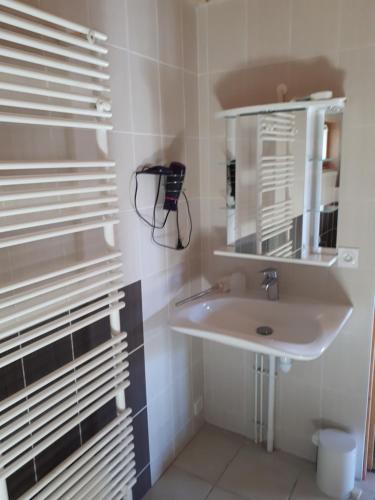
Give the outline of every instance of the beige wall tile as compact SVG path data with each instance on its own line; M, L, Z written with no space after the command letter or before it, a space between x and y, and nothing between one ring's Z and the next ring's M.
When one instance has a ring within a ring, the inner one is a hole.
M198 44L197 21L197 8L191 0L182 0L182 19L183 41L183 54L184 68L197 74L198 70Z
M301 57L308 57L324 55L338 49L339 35L339 0L315 0L312 2L309 0L293 0L292 9L292 28L291 51L292 56Z
M133 129L135 132L146 133L152 133L156 134L160 133L160 114L159 73L158 64L145 58L135 55L131 55L130 60L131 81L132 101Z
M197 76L191 73L185 72L184 77L184 86L185 106L186 116L185 131L187 136L198 137L199 133L199 127L198 104L198 80Z
M227 0L229 1L215 3L209 8L208 15L208 66L210 71L219 71L235 69L246 64L246 43L245 0Z
M290 54L291 30L292 19L291 14L291 0L247 0L248 32L248 58L250 62L256 61L259 63L268 63L271 61L288 58Z
M112 110L113 115L112 120L115 130L126 132L131 131L132 126L131 121L130 88L130 82L129 59L128 53L124 50L113 47L109 47L109 59L111 76L110 85L111 90Z
M165 65L160 65L161 96L162 124L163 134L170 135L178 135L183 133L185 124L184 100L183 81L183 70Z
M67 0L63 2L60 0L40 0L39 5L40 8L49 12L53 14L73 21L88 26L88 9L87 0Z
M367 46L375 43L375 25L374 21L375 17L375 3L371 0L342 0L342 8L341 47L342 48L358 48Z
M157 0L128 0L127 4L128 8L129 30L129 45L131 50L154 58L158 58L158 41L157 18Z
M197 10L197 17L198 15L197 24L198 53L198 72L199 74L208 72L208 6L201 5Z
M166 63L181 67L183 66L182 47L182 5L181 0L158 0L158 15L160 60Z

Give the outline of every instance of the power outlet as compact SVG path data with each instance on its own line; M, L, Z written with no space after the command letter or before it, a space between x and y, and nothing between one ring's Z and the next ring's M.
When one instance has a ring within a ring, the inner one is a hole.
M203 408L203 399L204 398L200 397L194 402L193 408L194 416L197 416L202 412Z
M342 247L338 249L338 266L341 267L347 268L351 268L353 269L358 268L359 264L359 249L357 248L342 248Z

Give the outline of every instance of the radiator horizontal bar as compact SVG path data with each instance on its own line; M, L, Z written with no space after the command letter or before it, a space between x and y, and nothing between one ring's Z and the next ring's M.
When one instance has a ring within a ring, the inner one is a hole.
M82 447L77 450L43 478L18 500L31 500L37 493L41 492L38 496L38 500L44 500L50 496L60 485L64 485L72 475L79 474L82 464L86 464L89 460L93 459L98 453L114 439L119 437L125 440L132 431L131 423L132 419L130 418L131 410L127 409L86 442Z
M124 274L120 271L110 273L106 276L89 280L84 283L77 282L70 286L64 293L60 290L55 290L48 296L41 297L39 301L32 301L30 305L18 304L10 308L10 311L4 310L0 312L0 324L2 324L19 319L26 315L30 315L42 309L46 309L57 304L62 301L70 299L92 290L111 283L122 278Z
M21 348L5 356L0 359L0 367L6 366L36 351L45 347L90 325L119 311L124 307L124 303L111 303L108 308L104 309L97 313L71 326L65 328L29 345L21 347Z
M277 190L278 189L284 189L293 187L293 183L286 183L278 184L274 183L274 185L269 187L267 186L261 188L261 193L263 193Z
M292 229L292 226L289 226L291 227L285 229L285 228L275 230L274 232L267 235L261 237L261 242L263 242L267 241L272 238L276 236L278 236Z
M22 185L31 184L66 182L88 181L95 180L108 180L116 178L116 173L93 173L87 174L78 172L80 173L55 174L35 175L0 177L0 186Z
M15 406L6 412L2 418L2 422L8 421L8 416L11 418L17 416L18 412L16 409L21 407L15 405L19 402L26 404L27 402L22 401L27 398L43 397L43 391L51 384L55 383L60 377L64 380L66 380L68 374L78 368L82 365L105 352L113 352L121 343L126 349L128 344L124 341L127 337L127 333L119 333L103 343L52 372L8 397L0 402L0 411L4 412L9 408ZM40 390L40 394L34 394Z
M87 116L102 118L111 118L113 113L109 112L103 111L98 111L95 109L87 109L74 107L45 104L37 102L24 101L11 99L4 99L0 98L0 106L34 110L46 112L50 112Z
M100 84L87 81L77 80L64 77L57 74L52 74L49 72L37 71L1 63L0 66L0 73L38 80L54 83L62 85L70 86L98 92L110 92L109 88Z
M118 196L106 197L102 197L90 199L85 199L74 201L59 203L55 203L33 206L3 210L0 209L0 218L3 217L15 216L43 212L57 210L62 210L72 208L93 206L94 205L98 205L114 203L118 202Z
M54 196L68 196L78 194L84 194L102 192L109 191L113 191L117 190L117 186L114 184L101 184L99 185L86 187L84 186L76 188L50 189L46 190L32 191L18 191L9 192L6 194L0 195L0 202L42 198Z
M268 235L272 233L276 230L282 230L286 231L290 229L292 229L293 226L291 221L285 221L285 222L281 224L277 223L277 222L264 228L261 228L261 233L262 237Z
M91 30L79 24L65 19L49 13L16 0L0 0L0 5L2 5L9 8L28 15L48 22L56 25L82 34L87 35L91 34L95 38L102 41L107 41L107 36L100 32L95 30Z
M63 227L58 229L41 231L22 236L11 237L0 240L0 248L6 248L27 243L58 237L70 234L74 234L108 226L111 225L118 224L120 220L113 218L110 219L97 221L85 224L75 224Z
M116 166L115 162L111 161L69 161L47 162L0 162L0 170L18 170L51 169L66 169L89 168L110 168Z
M13 32L0 28L0 40L3 40L35 49L59 55L70 59L74 59L85 63L103 67L108 67L108 62L103 59L85 54L79 51L69 49L57 44L44 41L28 36Z
M107 286L91 292L86 295L82 294L79 299L69 301L62 305L55 304L55 306L45 310L39 316L33 315L26 319L22 318L12 322L12 324L2 329L0 334L0 338L4 339L16 333L30 328L51 319L72 309L80 307L88 302L93 301L122 288L122 282L116 282ZM46 324L36 329L38 331L29 332L23 335L32 336L41 336L40 331L47 333L56 325L54 321L54 325ZM61 318L55 322L61 321L65 322L65 318ZM2 342L0 345L0 350L4 349ZM3 358L0 358L0 365L3 361ZM97 308L94 303L92 307ZM13 355L17 354L16 351ZM109 298L114 299L114 297Z
M289 250L292 248L293 244L293 242L292 241L288 241L288 242L273 250L268 252L267 253L268 256L272 256L278 254L278 252L282 251L286 249Z
M135 456L133 451L134 445L125 445L121 443L98 463L91 468L87 467L88 471L86 476L74 486L64 493L64 498L67 500L77 500L81 498L93 498L94 491L98 489L98 483L101 485L107 476L108 477L111 470L118 468L116 467L126 468L129 463L132 462Z
M28 124L32 125L49 126L53 126L73 128L112 130L113 126L109 124L101 122L88 122L58 118L50 118L31 115L12 114L0 113L0 123Z
M278 155L274 156L262 156L261 158L261 162L274 161L282 161L287 160L294 161L294 156L292 155Z
M264 212L271 210L273 210L286 209L292 206L292 201L290 200L285 200L287 201L278 202L271 205L265 206L260 209Z
M124 486L128 484L136 475L135 462L131 462L123 471L121 465L117 466L113 471L102 483L102 488L97 492L95 492L95 497L94 495L93 500L101 500L104 498L108 498L111 490L112 490L120 484ZM84 497L79 497L83 500L84 500Z
M5 479L11 475L28 462L34 458L85 419L112 399L121 391L126 389L129 385L129 380L120 384L114 389L102 396L93 404L88 408L82 411L74 418L70 419L68 423L62 426L55 432L42 441L37 444L30 450L25 453L19 458L10 463L0 471L0 479ZM0 465L3 466L5 457L0 458Z
M28 279L16 282L0 287L0 294L2 294L10 292L51 279L73 272L77 271L99 264L119 258L122 255L121 252L112 252L96 258L72 264L67 263L63 267L47 273L38 275Z
M263 135L259 138L263 141L267 141L284 142L293 142L295 141L295 137L280 137L274 136L274 137L268 134L269 135Z
M34 287L30 290L13 295L0 300L0 310L7 307L13 306L26 301L36 299L37 297L45 295L68 286L76 284L86 280L92 278L117 270L122 266L122 262L116 261L115 262L102 264L94 267L86 271L75 272L72 276L62 279L55 279L54 281L39 287Z
M260 230L262 235L266 234L266 233L275 228L279 228L283 227L287 225L288 226L292 225L292 221L290 217L285 217L287 218L276 218L266 223L262 222L260 226Z
M27 414L15 419L2 429L2 441L0 445L0 451L5 452L49 422L63 414L89 395L105 384L118 376L128 377L129 373L127 372L125 362L120 367L118 364L126 359L126 354L112 358L101 365L97 362L94 372L86 374L79 380L75 381L71 387L62 391L54 396L44 401L38 406L30 410ZM42 418L36 419L42 414Z
M94 96L88 96L81 94L77 94L66 92L59 91L50 89L45 87L37 87L12 83L0 82L0 90L6 90L11 92L15 92L28 94L37 95L45 97L52 97L52 98L68 100L92 104L96 104L101 100Z
M4 13L0 13L0 22L32 32L46 37L51 38L92 51L104 54L108 54L108 49L102 46L95 44L76 36L71 35L62 31L57 30L38 23L33 22L28 20Z
M106 209L84 212L79 211L70 215L58 217L43 219L27 221L19 223L13 224L8 224L0 227L0 233L10 232L24 230L67 222L70 222L79 220L83 220L96 217L102 217L116 214L119 212L119 208L108 208Z
M130 425L130 428L124 430L123 432L113 436L111 441L106 445L102 447L98 453L85 462L81 461L81 468L75 471L74 475L70 474L71 477L62 483L60 479L60 485L50 485L55 487L53 491L53 495L59 498L68 498L70 497L81 488L87 485L95 476L101 466L106 465L110 461L116 459L116 455L118 451L125 451L123 458L125 458L131 454L134 447L132 435L129 435L133 429ZM43 490L42 495L38 496L38 500L48 498ZM49 492L51 495L51 488L49 488Z
M0 56L15 60L43 66L45 68L51 68L72 73L102 80L109 80L111 76L107 73L76 65L67 63L61 60L44 57L30 52L4 47L0 47Z

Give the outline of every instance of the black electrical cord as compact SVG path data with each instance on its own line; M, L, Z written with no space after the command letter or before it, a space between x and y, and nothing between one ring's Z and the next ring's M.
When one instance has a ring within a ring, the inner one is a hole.
M184 197L187 209L189 220L189 231L188 240L185 246L182 242L179 220L179 210L177 205L176 212L177 240L177 245L175 246L164 244L158 241L155 236L155 230L159 230L164 229L168 220L171 210L168 210L166 215L162 223L158 225L156 223L156 210L160 194L162 174L159 174L158 186L153 209L152 221L147 220L140 212L137 205L138 185L138 175L147 173L141 170L142 171L135 172L135 182L134 205L135 210L138 216L152 229L152 234L151 232L153 242L159 246L173 250L181 250L185 249L190 245L192 232L193 228L190 207L188 199L185 193L183 191L182 193Z

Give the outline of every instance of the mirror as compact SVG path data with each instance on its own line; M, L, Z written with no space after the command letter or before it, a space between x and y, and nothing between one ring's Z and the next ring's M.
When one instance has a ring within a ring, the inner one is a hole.
M336 241L339 204L340 170L340 155L342 131L342 108L329 107L317 108L312 106L303 109L269 112L246 113L226 119L227 162L226 169L227 250L250 257L254 256L278 260L288 259L325 265L331 265L336 258Z

